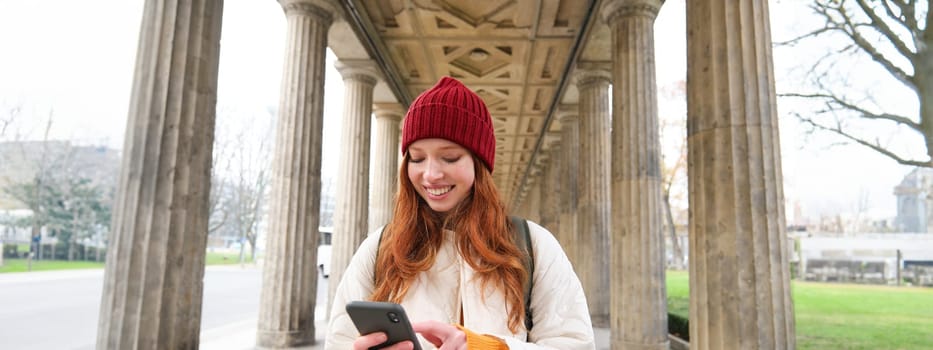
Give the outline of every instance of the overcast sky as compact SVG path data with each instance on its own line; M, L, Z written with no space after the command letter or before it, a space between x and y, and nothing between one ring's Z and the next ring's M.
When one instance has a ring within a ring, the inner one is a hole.
M23 106L22 114L2 138L9 139L12 135L41 139L41 130L49 115L53 116L51 138L76 140L80 142L122 148L142 6L142 0L0 0L0 88L0 120L6 116L10 107ZM860 197L867 197L874 215L885 217L895 216L896 204L892 191L909 169L873 153L852 146L825 147L836 140L829 138L805 138L802 130L787 113L791 108L782 104L778 106L780 112L785 194L789 203L799 202L808 216L853 211ZM271 123L270 108L277 108L285 37L285 18L277 2L270 0L226 0L225 4L218 95L218 133L230 133L246 120L262 128ZM669 87L686 78L684 0L667 0L656 22L657 84L662 88ZM343 87L329 54L325 104L325 149L339 149L339 119ZM809 24L799 1L771 1L772 35L776 41L785 40ZM801 82L800 50L776 49L774 57L778 91ZM686 114L686 105L683 101L660 100L661 114ZM325 173L336 173L337 152L324 152ZM896 105L911 105L898 100L902 95L895 88L878 92L893 91L890 96L878 95ZM857 69L870 69L871 63L858 62Z

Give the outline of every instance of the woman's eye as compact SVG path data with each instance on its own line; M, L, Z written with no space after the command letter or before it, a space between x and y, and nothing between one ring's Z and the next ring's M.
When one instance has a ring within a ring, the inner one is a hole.
M442 158L445 162L449 163L453 163L457 162L460 158L461 157L456 157L448 158L444 157L446 158Z
M412 163L421 163L426 158L411 158L409 161Z

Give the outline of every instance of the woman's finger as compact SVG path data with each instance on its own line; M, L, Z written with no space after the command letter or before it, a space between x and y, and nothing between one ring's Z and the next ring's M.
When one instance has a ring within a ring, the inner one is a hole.
M414 331L422 334L422 336L434 345L442 350L453 349L451 350L465 349L466 341L464 333L452 325L435 321L425 321L413 324Z
M387 341L387 337L385 333L381 332L377 332L361 336L357 338L353 345L353 350L366 350L374 346L382 344ZM406 340L392 345L383 349L390 350L411 350L415 347L411 341Z
M443 343L442 339L438 334L438 322L434 321L425 321L421 322L418 322L411 324L414 331L421 334L422 336L436 347L440 347Z
M410 350L414 349L414 344L410 341L406 340L395 344L389 347L383 349L388 350Z
M372 347L383 343L387 341L387 337L385 333L381 332L377 332L364 335L362 335L355 340L353 344L353 350L366 350Z

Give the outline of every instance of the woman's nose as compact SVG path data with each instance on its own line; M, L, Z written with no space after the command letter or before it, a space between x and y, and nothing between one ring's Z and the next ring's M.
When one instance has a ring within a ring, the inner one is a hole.
M440 162L432 160L426 160L427 164L424 175L425 178L430 181L434 180L438 180L443 177L443 173Z

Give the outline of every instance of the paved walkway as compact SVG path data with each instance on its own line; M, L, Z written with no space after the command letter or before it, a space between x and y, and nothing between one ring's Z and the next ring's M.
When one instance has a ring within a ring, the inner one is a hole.
M219 327L202 330L200 341L200 348L208 350L238 350L255 349L255 339L257 327L257 318L233 322ZM78 279L92 277L103 277L104 269L87 269L85 270L71 270L45 271L22 273L6 273L0 274L0 288L15 284L55 280ZM323 340L327 325L320 313L316 319L317 338L317 345L300 348L305 350L316 349L323 349ZM609 330L604 328L594 328L597 342L597 350L609 349ZM243 269L237 265L230 265L228 266L208 266L208 270Z
M201 336L200 349L209 350L241 350L254 349L256 328L256 320L249 322L243 322L231 324L225 327L202 332ZM596 349L601 350L609 350L609 329L601 328L594 328L596 339ZM322 320L316 320L317 334L316 333L317 344L312 346L297 348L304 350L316 350L323 349L323 336L326 331L326 323Z
M13 284L57 280L78 279L90 277L104 274L104 269L98 268L96 269L62 270L27 272L22 272L0 273L0 286L7 284Z

